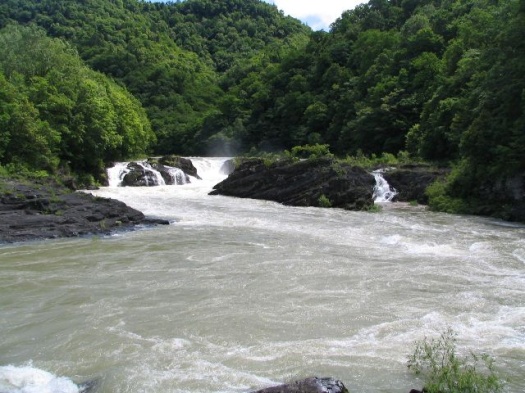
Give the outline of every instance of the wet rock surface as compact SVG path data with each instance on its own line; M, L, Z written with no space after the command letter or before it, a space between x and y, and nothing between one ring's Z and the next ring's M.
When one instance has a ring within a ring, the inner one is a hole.
M167 156L164 156L159 159L159 164L166 166L178 168L182 170L186 174L194 177L198 179L201 179L197 172L197 170L193 163L190 159L178 156L171 155Z
M375 182L374 177L363 169L339 162L330 158L321 158L296 162L288 161L280 161L269 164L261 159L246 159L237 166L227 179L216 185L210 195L220 195L276 201L285 205L300 206L313 206L342 208L350 210L364 210L370 208L373 204L372 194Z
M131 229L140 224L148 225L169 224L165 220L147 219L143 213L129 207L122 202L110 199L97 197L83 192L73 192L61 186L53 184L35 184L13 181L3 181L0 185L0 242L4 243L43 239L80 236L92 234L108 234L117 230Z
M342 382L333 378L324 378L312 377L290 383L267 388L253 392L251 393L348 393L347 389Z

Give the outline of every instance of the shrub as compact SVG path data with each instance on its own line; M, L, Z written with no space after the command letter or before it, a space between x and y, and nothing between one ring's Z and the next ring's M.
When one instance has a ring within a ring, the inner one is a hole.
M323 194L321 194L318 200L318 206L321 207L328 208L332 207L332 204L328 197L327 197Z
M503 391L503 383L494 370L493 359L486 354L478 355L471 353L463 359L456 354L456 333L449 328L436 339L426 339L417 343L414 353L409 357L408 366L416 375L422 375L424 379L424 391L428 393L497 393Z
M377 213L382 212L383 209L381 205L377 204L372 204L365 210L371 213Z
M291 152L285 152L292 158L305 158L312 159L324 157L333 157L333 153L330 153L328 144L317 144L313 145L296 146L291 149Z
M449 180L443 180L439 179L426 188L425 192L429 199L429 206L431 210L455 214L467 212L467 207L464 200L450 196L448 192L449 184Z

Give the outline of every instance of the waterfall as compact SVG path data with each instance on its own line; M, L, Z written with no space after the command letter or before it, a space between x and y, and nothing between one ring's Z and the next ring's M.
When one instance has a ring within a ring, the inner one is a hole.
M107 169L109 187L116 187L121 186L126 175L132 171L137 171L137 169L143 173L143 178L146 186L157 186L166 185L166 182L160 172L154 168L146 161L135 161L131 162L121 162L117 163L112 167Z
M397 195L397 190L391 188L387 181L383 178L384 169L380 169L371 173L375 177L376 184L374 188L373 195L374 202L378 203L387 202L391 202L393 198Z
M229 158L218 158L190 157L191 160L197 170L198 177L194 177L189 175L179 168L162 165L160 169L162 173L153 166L147 161L119 162L112 167L107 169L109 187L118 187L123 185L124 179L129 172L142 172L140 179L141 184L134 184L145 186L185 185L194 181L202 180L206 183L211 182L215 184L223 180L228 173L225 173L223 166Z
M130 171L128 167L129 162L117 162L114 166L107 169L108 181L110 187L116 187L120 186L122 182L125 175Z
M167 171L173 180L173 184L182 185L189 183L189 181L186 176L185 172L178 168L166 166Z
M143 168L144 177L146 181L146 185L149 186L159 186L166 185L166 183L163 177L159 171L152 167L149 163L145 162L137 162L137 164ZM151 185L150 183L151 180Z

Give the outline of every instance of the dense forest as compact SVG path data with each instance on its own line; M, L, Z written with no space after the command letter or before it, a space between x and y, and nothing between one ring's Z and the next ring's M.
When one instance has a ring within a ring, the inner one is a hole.
M449 178L429 189L434 208L458 212L495 213L487 205L499 206L497 213L504 216L508 184L523 181L525 165L525 0L372 0L342 14L328 32L314 32L293 18L284 16L276 7L258 0L189 0L182 2L156 3L134 0L55 1L51 0L0 0L0 162L3 168L24 166L32 170L66 170L97 177L106 162L148 153L207 154L231 155L248 152L279 151L301 145L325 144L337 156L393 153L453 168Z

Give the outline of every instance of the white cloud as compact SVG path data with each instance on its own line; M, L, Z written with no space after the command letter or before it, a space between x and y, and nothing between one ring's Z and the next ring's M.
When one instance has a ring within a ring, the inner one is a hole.
M344 11L353 9L359 4L367 2L367 0L268 0L266 1L275 5L286 14L301 20L309 25L312 29L317 30L323 29L328 31L331 23L341 16Z

